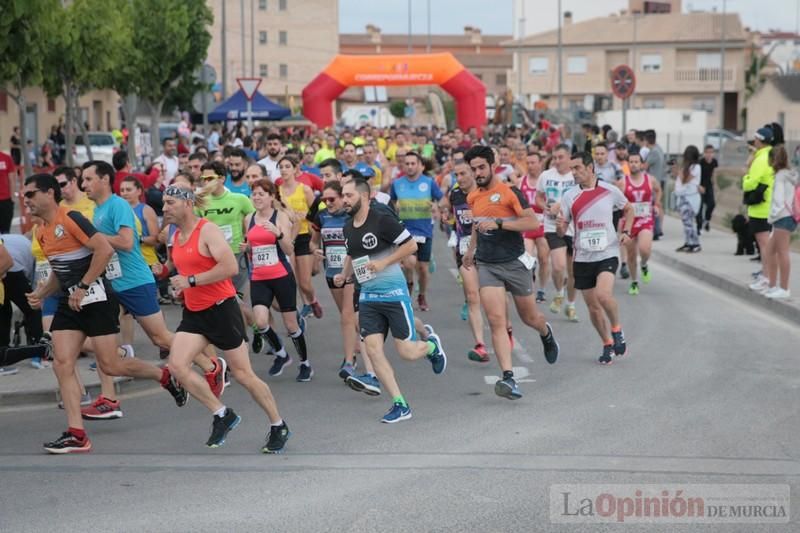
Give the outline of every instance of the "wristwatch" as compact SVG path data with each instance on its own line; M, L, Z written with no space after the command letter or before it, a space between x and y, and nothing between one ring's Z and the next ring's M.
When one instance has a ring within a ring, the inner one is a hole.
M82 280L77 283L77 288L84 290L88 290L90 286L91 285L84 283Z
M191 287L196 287L197 281L196 282L196 277L193 275L192 275L188 277L188 282Z
M496 219L495 220L496 225L497 223L498 229L502 229L503 224L503 220L501 218L498 218Z

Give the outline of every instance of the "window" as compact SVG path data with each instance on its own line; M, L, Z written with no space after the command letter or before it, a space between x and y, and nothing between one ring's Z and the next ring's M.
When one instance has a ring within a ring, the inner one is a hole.
M661 54L643 54L641 57L641 72L660 72L662 69L662 59Z
M286 79L288 76L288 65L286 64L280 64L279 67L279 77L282 79Z
M504 72L503 74L496 74L496 78L495 81L496 85L503 87L507 86L507 76Z
M585 56L574 56L568 57L567 64L567 74L582 74L586 73L587 69L587 62Z
M268 65L266 64L260 64L259 67L259 73L260 77L265 78L269 77L268 76Z
M287 32L285 31L280 31L279 34L279 45L284 46L288 45L287 44L288 39Z
M714 97L707 96L703 97L694 97L692 107L695 110L706 111L712 114L715 110L715 105L718 99L719 98Z
M51 98L47 98L47 111L52 113L56 112L56 103L55 99Z
M664 98L647 98L643 100L642 107L646 109L660 109L664 108Z
M259 9L262 10L267 10L267 0L259 0Z
M698 53L696 59L697 69L719 69L721 66L721 55L717 52L712 53Z
M283 11L287 10L287 0L279 0L279 10Z
M262 44L267 44L267 40L268 34L267 36L267 31L259 31L259 43Z
M543 74L547 72L548 68L548 57L534 57L529 59L529 70L531 74Z

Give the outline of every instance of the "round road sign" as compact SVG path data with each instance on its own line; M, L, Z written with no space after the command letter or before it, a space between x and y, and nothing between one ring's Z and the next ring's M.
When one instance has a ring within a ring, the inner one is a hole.
M632 95L635 89L636 81L634 72L628 65L619 65L612 70L611 75L611 88L614 95L622 99L627 99Z

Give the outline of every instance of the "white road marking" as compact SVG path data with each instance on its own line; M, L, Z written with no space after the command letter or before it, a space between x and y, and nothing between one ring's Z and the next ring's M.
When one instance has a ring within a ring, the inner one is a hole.
M535 380L529 380L525 379L530 375L528 368L524 367L512 367L512 371L514 372L514 376L515 380L519 383L526 382L535 382ZM503 379L499 376L492 375L484 376L484 380L487 385L494 385L498 380Z

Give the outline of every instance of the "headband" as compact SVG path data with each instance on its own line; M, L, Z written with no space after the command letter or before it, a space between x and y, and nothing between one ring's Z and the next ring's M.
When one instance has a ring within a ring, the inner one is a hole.
M185 200L191 201L195 201L196 197L194 192L190 189L185 189L175 186L168 186L164 192L164 196L165 195Z

